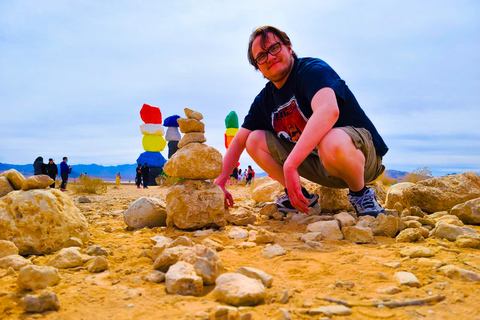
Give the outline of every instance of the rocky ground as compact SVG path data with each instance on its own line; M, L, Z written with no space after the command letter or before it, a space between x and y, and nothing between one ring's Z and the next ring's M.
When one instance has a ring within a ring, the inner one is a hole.
M480 274L480 257L477 249L457 247L454 242L433 237L412 243L399 243L392 237L375 236L370 244L358 244L345 240L319 240L307 247L301 239L308 232L307 225L293 221L281 221L259 216L253 226L230 226L205 232L184 231L171 227L146 228L135 230L126 227L123 216L125 210L136 200L142 197L154 197L164 200L167 187L154 187L139 189L132 185L122 185L116 189L110 185L105 195L86 195L92 203L78 203L79 195L67 192L88 221L91 237L80 251L83 255L93 245L100 246L108 263L108 270L96 273L90 272L85 265L57 270L62 277L57 284L47 289L57 295L60 308L56 311L46 311L42 313L25 313L24 299L31 292L21 288L18 282L19 272L0 267L0 319L200 319L228 319L223 314L230 313L229 319L320 319L331 317L347 319L480 319L479 301L480 281L464 281L471 275L457 272L453 275L441 270L441 266L451 265ZM175 239L182 235L201 245L207 238L218 243L217 253L225 268L224 273L234 272L241 267L252 267L262 270L273 277L273 283L266 291L264 301L255 306L246 306L228 310L221 308L227 305L216 300L213 293L214 286L205 286L200 296L186 296L166 293L166 283L151 281L153 266L151 251L154 243L151 237L163 236ZM237 205L258 214L261 208L253 201L250 186L229 186ZM275 234L274 242L266 244L231 238L242 230L266 230ZM389 308L384 305L395 301L402 302L421 299L436 300L430 304ZM35 265L45 265L56 253L26 256ZM277 244L285 250L284 254L268 257L263 250ZM340 304L326 301L326 298L344 301L350 306L339 309ZM480 227L468 226L479 232ZM413 274L416 279L408 279Z

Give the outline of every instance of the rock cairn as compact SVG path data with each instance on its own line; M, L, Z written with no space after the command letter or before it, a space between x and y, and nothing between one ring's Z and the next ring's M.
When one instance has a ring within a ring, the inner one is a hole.
M150 169L150 178L148 182L150 184L155 184L155 180L154 178L160 175L166 160L161 153L164 149L166 145L166 141L164 137L165 132L162 123L162 115L160 109L157 107L144 104L140 111L141 120L145 123L140 126L141 133L144 135L142 139L142 145L145 151L146 152L141 153L136 162L142 165L146 162Z
M183 229L199 229L205 227L225 226L224 194L220 187L206 180L212 180L218 177L222 170L222 156L218 150L205 144L204 125L201 121L204 117L201 113L185 108L185 114L187 118L178 118L178 122L181 132L185 134L178 145L179 149L165 164L164 171L170 177L183 178L167 191L166 198L167 225Z

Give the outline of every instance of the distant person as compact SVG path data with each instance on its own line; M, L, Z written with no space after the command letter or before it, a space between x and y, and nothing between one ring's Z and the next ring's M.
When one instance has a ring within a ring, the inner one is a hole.
M239 169L238 174L238 181L239 183L242 179L242 169Z
M142 181L142 177L141 164L138 164L137 169L136 167L136 172L135 183L138 189L142 188L140 186Z
M116 177L116 185L118 186L120 185L121 177L120 172L117 172Z
M49 162L46 166L47 171L47 175L55 181L50 186L50 188L55 188L55 182L56 178L58 175L58 168L53 159L51 158L50 157Z
M251 182L254 176L254 171L251 166L250 164L248 167L247 173L247 177L246 179L247 185L250 184L251 184Z
M66 187L68 179L68 175L72 172L72 167L67 164L67 157L63 157L63 160L61 164L60 165L60 170L62 181L60 188L61 191L66 191Z
M149 173L150 170L146 162L141 169L141 171L143 179L143 187L144 189L148 189Z
M34 162L33 164L34 170L34 175L38 175L47 174L46 166L43 162L43 157L39 156Z

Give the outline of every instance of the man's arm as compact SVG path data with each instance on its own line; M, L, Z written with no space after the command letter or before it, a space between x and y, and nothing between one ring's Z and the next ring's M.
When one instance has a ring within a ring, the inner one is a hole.
M230 175L233 170L237 165L239 159L244 150L246 145L246 141L248 137L252 131L241 127L233 139L224 157L223 161L222 172L218 178L216 179L214 183L221 187L225 195L225 206L233 207L233 198L229 192L225 189L225 185Z
M285 181L291 203L294 207L302 212L308 213L308 202L301 190L300 178L298 172L298 168L314 148L318 146L323 137L332 129L339 116L339 110L334 90L330 88L322 88L313 97L311 103L313 113L306 125L304 130L292 151L286 160L283 166Z

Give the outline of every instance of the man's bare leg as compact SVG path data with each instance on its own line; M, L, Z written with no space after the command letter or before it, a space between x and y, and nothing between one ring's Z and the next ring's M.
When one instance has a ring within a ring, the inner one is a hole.
M269 152L265 136L265 131L257 130L250 133L246 143L246 149L248 153L251 157L264 171L281 184L285 187L285 182L284 178L283 167L275 161Z
M350 136L343 130L334 128L328 132L320 142L319 147L319 152L322 163L328 172L334 176L340 178L346 182L351 191L359 191L365 186L364 175L365 157L361 150L357 149L353 143Z

